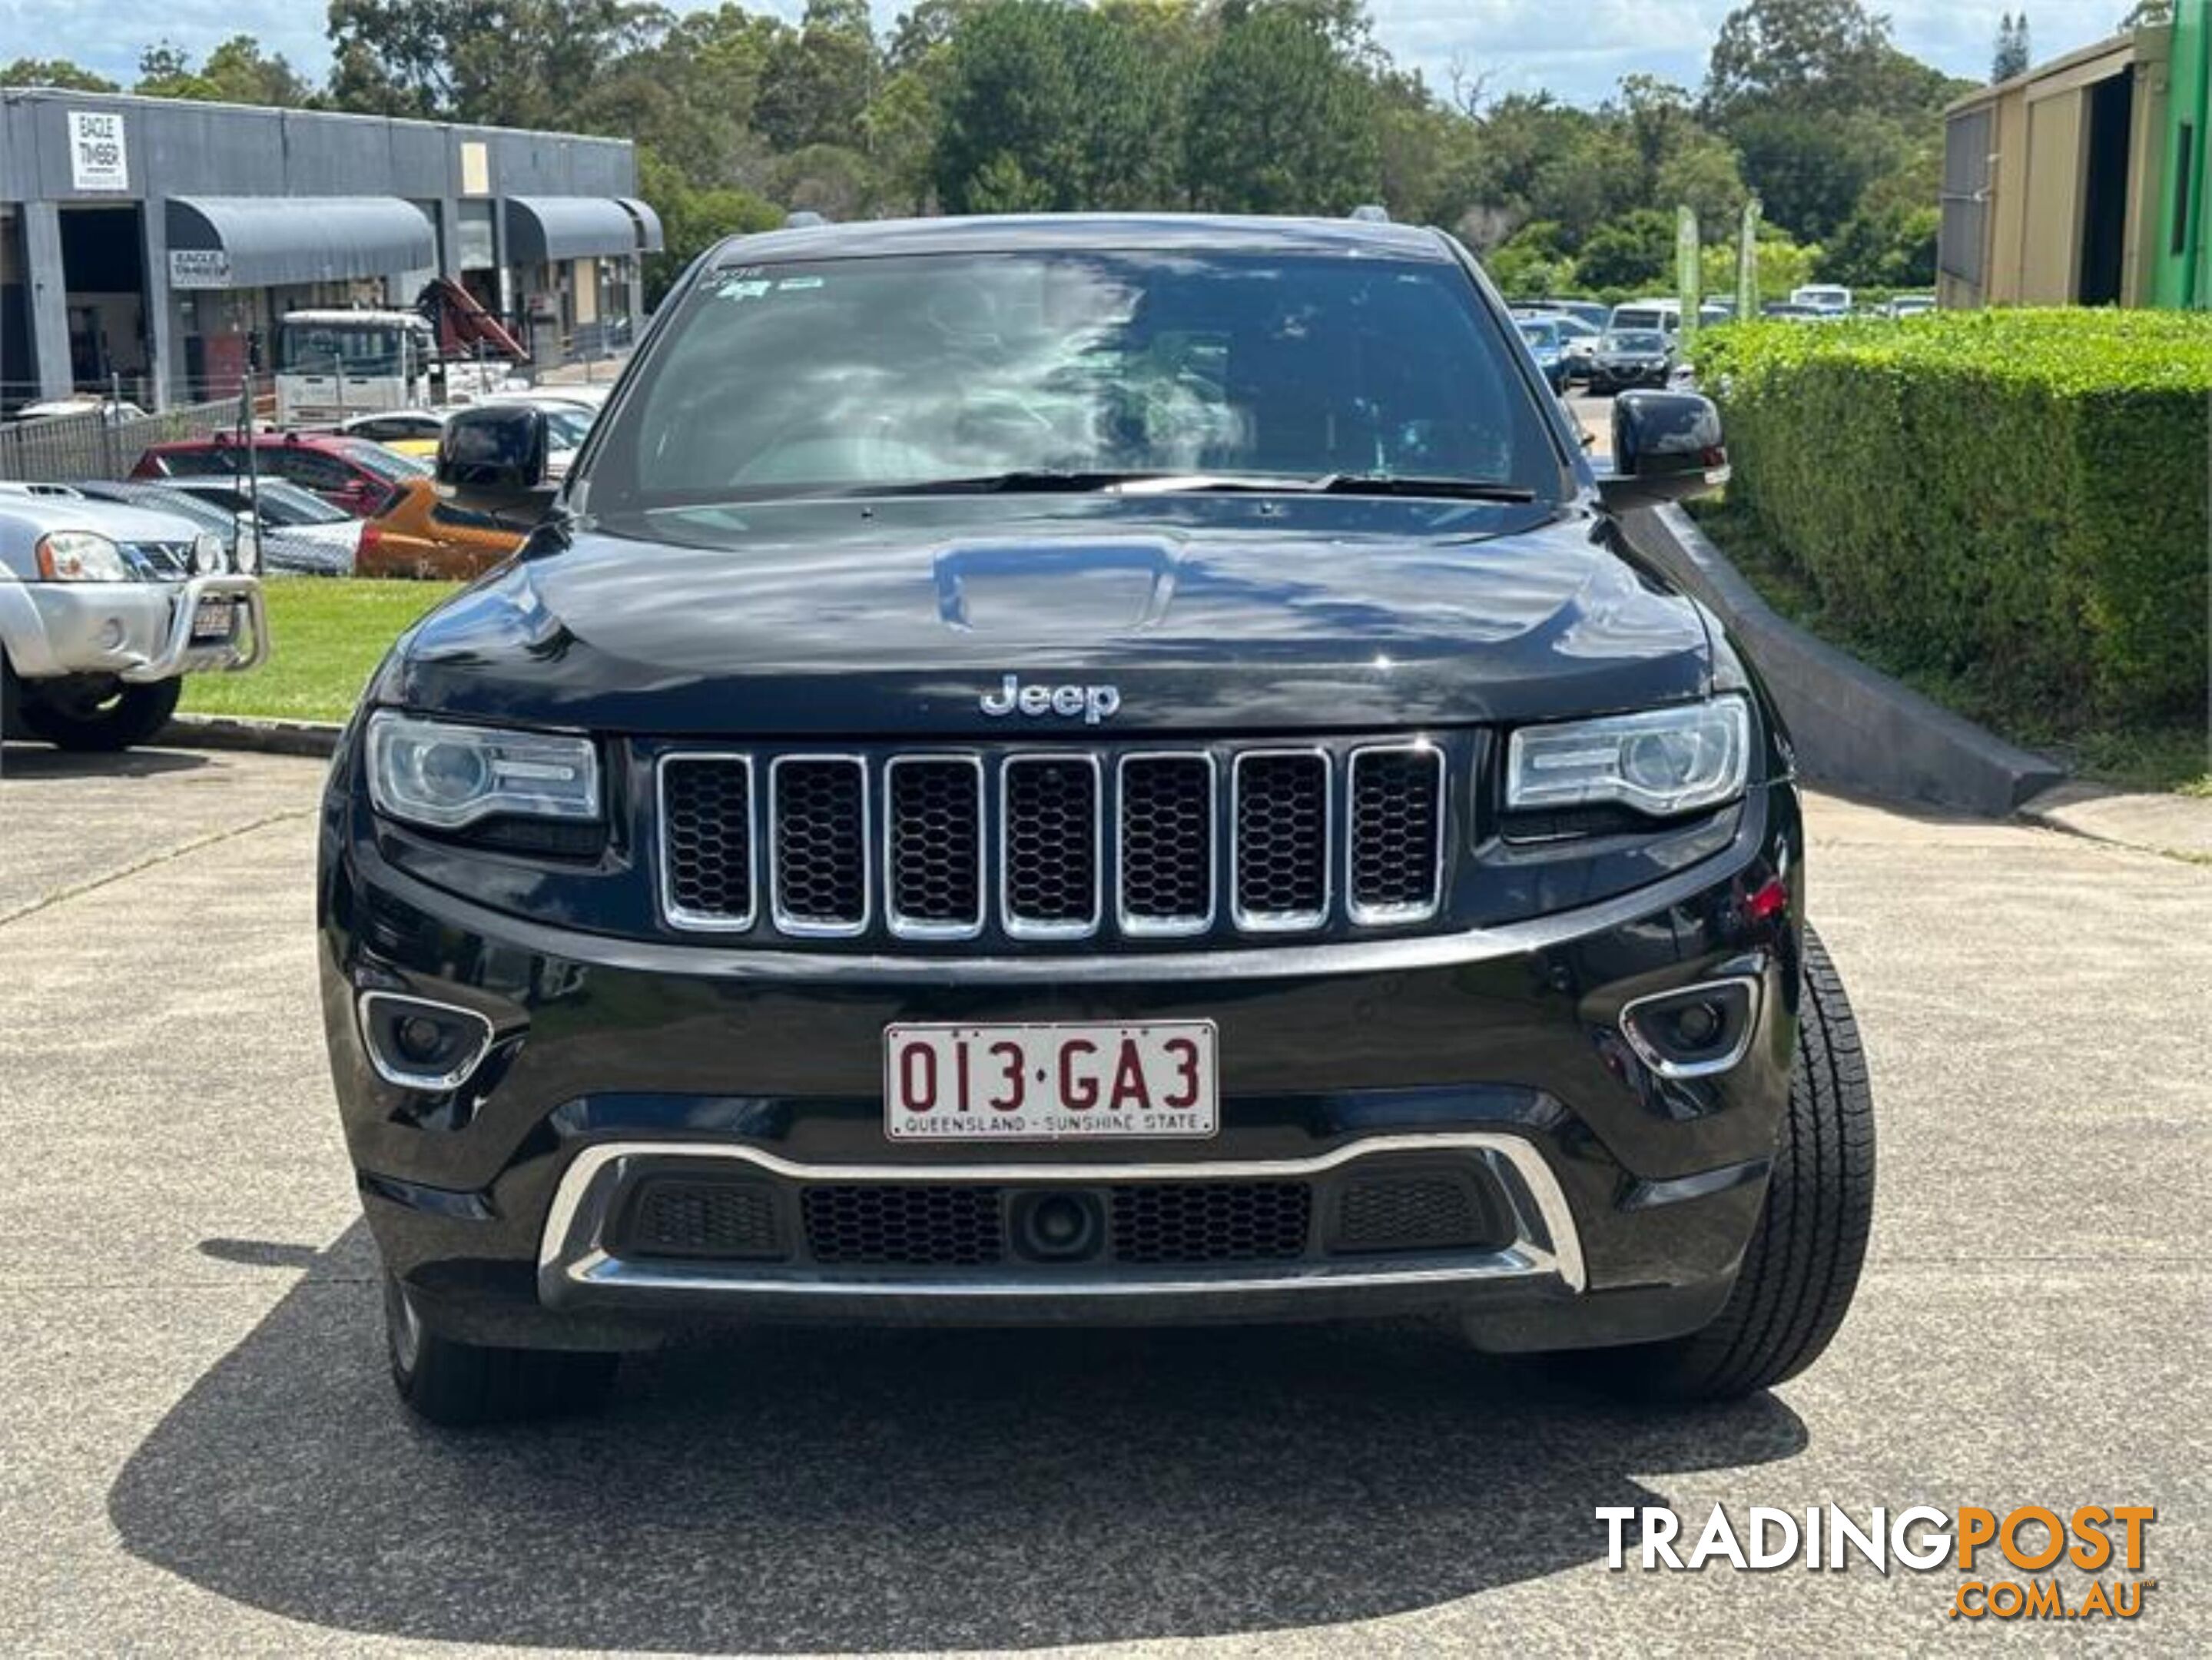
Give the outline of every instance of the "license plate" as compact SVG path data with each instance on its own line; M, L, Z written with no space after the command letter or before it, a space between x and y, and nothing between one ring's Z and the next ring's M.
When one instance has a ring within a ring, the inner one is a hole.
M1042 1140L1144 1137L1209 1138L1217 1132L1216 1027L1210 1020L1132 1025L891 1025L885 1030L884 1091L886 1134L894 1140Z
M233 633L236 609L234 601L226 598L203 598L197 603L190 635L194 644L228 641Z

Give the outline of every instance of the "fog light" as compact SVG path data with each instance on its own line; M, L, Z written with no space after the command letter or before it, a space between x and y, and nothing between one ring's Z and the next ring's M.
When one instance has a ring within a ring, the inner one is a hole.
M1673 1080L1720 1074L1739 1064L1748 1052L1758 1025L1760 1004L1760 981L1747 974L1741 977L1681 988L1630 1001L1620 1012L1620 1026L1631 1048L1653 1073Z
M359 1015L364 1045L374 1068L386 1081L412 1091L442 1092L459 1087L481 1063L495 1039L492 1024L483 1015L468 1008L394 993L367 992L360 997Z
M1680 1047L1692 1051L1709 1048L1725 1029L1725 1018L1721 1010L1711 1002L1701 1001L1685 1006L1673 1015L1674 1031Z

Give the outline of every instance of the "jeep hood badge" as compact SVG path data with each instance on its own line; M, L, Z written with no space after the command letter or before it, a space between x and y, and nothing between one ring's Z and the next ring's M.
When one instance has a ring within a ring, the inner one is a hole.
M1016 674L1007 673L997 690L981 695L979 706L986 716L1003 717L1017 714L1028 717L1056 716L1066 718L1079 717L1093 727L1116 713L1121 703L1118 689L1111 684L1095 685L1067 684L1051 686L1034 684L1024 686Z

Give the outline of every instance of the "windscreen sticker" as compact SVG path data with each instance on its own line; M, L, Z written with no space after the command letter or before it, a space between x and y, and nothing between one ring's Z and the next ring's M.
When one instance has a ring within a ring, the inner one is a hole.
M746 300L758 297L769 292L773 283L768 279L734 276L723 279L716 289L717 298Z
M815 289L823 286L824 279L817 276L786 278L775 284L779 291L789 291Z

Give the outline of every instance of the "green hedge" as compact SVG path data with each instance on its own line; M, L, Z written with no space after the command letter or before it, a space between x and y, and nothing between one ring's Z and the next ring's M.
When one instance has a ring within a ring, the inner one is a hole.
M2155 312L2013 310L1821 325L1764 322L1701 331L1695 348L1700 382L1722 402L1735 471L1730 500L1747 508L1776 557L1801 574L1826 615L1909 666L1977 675L2002 695L2040 707L2130 717L2204 711L2207 692L2208 496L2212 482L2212 316Z

